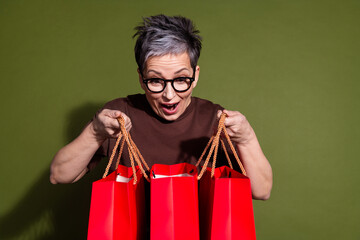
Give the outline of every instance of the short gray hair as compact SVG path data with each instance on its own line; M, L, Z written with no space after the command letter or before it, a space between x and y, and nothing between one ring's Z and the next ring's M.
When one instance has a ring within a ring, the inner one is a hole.
M159 15L143 18L143 22L139 26L135 27L136 32L133 37L138 37L135 46L135 56L137 64L141 73L144 72L145 64L149 57L156 56L162 56L168 54L179 54L187 52L190 58L190 63L192 68L195 68L200 55L202 38L198 35L199 31L195 27L191 20L181 16L168 17L170 16Z

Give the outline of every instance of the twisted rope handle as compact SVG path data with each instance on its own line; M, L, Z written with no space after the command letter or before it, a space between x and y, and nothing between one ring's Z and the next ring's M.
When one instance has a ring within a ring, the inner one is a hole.
M227 152L226 147L223 140L221 138L220 140L221 144L223 149L229 165L232 170L233 168L233 167L229 156Z
M129 137L129 139L132 145L133 146L136 153L140 158L143 164L143 166L144 164L146 168L149 172L150 170L149 166L148 166L139 150L133 141L130 134L128 135Z
M122 141L118 156L115 166L116 166L116 170L117 169L120 162L121 156L122 151L123 153L123 149L125 142L125 138L122 138Z
M112 154L111 155L108 163L104 173L103 176L104 179L107 176L112 163L117 149L121 139L123 136L124 135L120 134L116 141L115 145L112 151ZM123 151L119 152L119 158L117 159L121 159L120 158L122 152ZM121 149L122 151L122 148Z
M235 149L227 132L226 129L225 125L222 126L224 134L231 149L237 162L240 167L241 171L242 171L243 175L247 176L245 169L242 164Z
M225 124L224 124L226 116L226 114L222 112L219 122L216 134L211 137L208 143L198 161L196 165L197 166L199 165L201 161L208 149L210 145L211 145L210 149L203 166L198 177L198 180L200 180L204 173L211 157L214 152L211 174L211 177L215 176L214 175L216 163L217 155L220 140L221 142L222 148L223 148L230 167L231 168L233 169L231 162L224 143L220 138L221 133L223 132L228 143L238 163L243 174L246 176L246 172L240 160L234 147L226 130Z
M123 151L123 148L126 141L127 145L127 146L129 154L131 166L133 171L134 183L135 185L137 182L137 178L135 166L135 160L136 162L147 181L150 181L142 165L142 162L146 167L149 172L149 168L139 150L133 141L130 134L126 131L124 118L121 115L118 119L120 126L121 133L120 133L119 137L118 137L114 147L103 177L104 178L106 177L109 171L111 165L113 161L115 154L120 142L121 138L123 138L118 157L116 163L116 168L118 167L121 155Z
M221 127L224 123L226 115L227 114L222 114L219 121L218 128L216 134L212 137L210 139L206 148L202 155L203 157L207 149L211 142L211 146L208 154L204 164L198 176L198 180L200 180L205 171L213 152L214 152L215 149L215 153L213 159L213 168L214 168L216 162L218 145L219 144L219 140L222 129L222 127ZM201 157L196 165L197 167L202 159ZM212 168L212 177L213 175L213 171L215 171Z
M136 184L135 166L134 161L135 160L145 178L146 178L147 181L150 181L139 159L140 158L139 155L140 155L142 160L147 168L148 172L149 171L149 167L148 166L141 155L140 152L133 141L132 140L130 133L127 132L125 126L125 121L123 117L121 115L118 119L118 120L120 124L121 132L124 136L126 142L128 146L128 149L132 167L133 168L134 176L134 184Z

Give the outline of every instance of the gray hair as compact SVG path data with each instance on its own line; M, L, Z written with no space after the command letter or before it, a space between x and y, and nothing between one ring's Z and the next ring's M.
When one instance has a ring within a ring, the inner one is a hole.
M137 64L141 73L144 72L145 64L149 57L156 56L162 56L168 54L179 54L187 52L190 58L190 63L192 68L195 68L200 55L201 47L201 38L198 31L191 20L181 16L168 17L170 16L159 15L143 18L143 22L139 26L135 27L136 32L133 37L138 37L135 46L135 56Z

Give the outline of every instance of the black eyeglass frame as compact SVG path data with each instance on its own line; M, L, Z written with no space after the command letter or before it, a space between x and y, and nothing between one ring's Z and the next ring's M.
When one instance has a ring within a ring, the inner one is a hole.
M193 70L193 77L178 77L173 79L167 80L169 79L155 78L144 79L142 72L141 74L142 80L143 82L146 86L149 91L153 93L160 93L164 91L167 85L167 82L171 82L171 85L172 87L175 91L180 93L188 91L191 87L192 84L195 80L195 67ZM148 86L148 81L150 81L151 80L161 80L165 82L163 89L159 91L152 91ZM189 87L185 90L177 90L174 86L174 81L179 79L189 79L190 81Z

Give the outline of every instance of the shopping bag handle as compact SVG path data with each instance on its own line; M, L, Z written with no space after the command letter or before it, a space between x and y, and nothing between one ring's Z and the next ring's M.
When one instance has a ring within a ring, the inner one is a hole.
M117 118L117 119L120 125L120 133L117 139L114 147L104 174L103 177L104 179L108 174L109 170L112 163L121 140L122 138L122 140L118 156L116 163L116 168L118 167L123 150L123 148L126 141L127 145L127 146L129 154L131 165L133 172L134 181L133 182L135 185L137 182L137 178L135 166L135 160L142 173L147 181L150 181L142 165L143 163L149 172L150 169L131 137L130 133L126 130L125 126L125 122L124 118L121 116Z
M196 165L197 166L198 166L205 155L209 147L210 147L210 149L205 161L204 165L203 165L199 175L198 176L198 180L200 180L206 169L210 159L213 154L213 160L211 173L211 177L215 176L214 175L217 157L218 148L219 146L219 142L221 142L222 147L224 151L230 167L232 168L232 165L223 140L220 139L221 133L223 132L227 141L242 172L245 176L247 175L245 170L241 162L226 130L225 124L224 124L226 116L227 116L226 113L222 113L220 118L219 121L217 131L210 139L208 143L198 161Z

